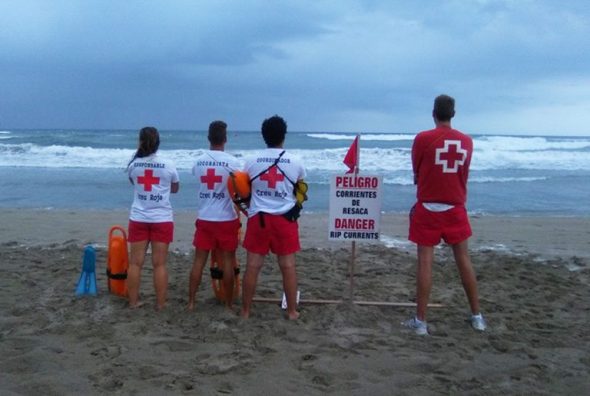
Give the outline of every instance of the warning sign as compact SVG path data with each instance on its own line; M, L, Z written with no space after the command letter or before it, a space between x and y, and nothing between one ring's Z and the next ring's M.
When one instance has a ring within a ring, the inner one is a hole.
M346 175L336 175L332 177L330 185L329 218L329 240L364 241L378 241L380 229L382 177L348 174Z

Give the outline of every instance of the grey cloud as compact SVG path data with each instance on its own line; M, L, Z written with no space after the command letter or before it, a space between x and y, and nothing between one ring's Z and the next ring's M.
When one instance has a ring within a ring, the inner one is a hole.
M590 14L585 1L556 4L550 1L428 1L419 3L402 1L333 2L203 1L196 2L84 1L25 1L0 4L0 109L0 127L134 127L148 121L166 128L193 128L213 117L224 117L243 130L257 128L261 117L276 111L287 114L293 129L333 130L333 126L350 125L351 131L374 120L373 130L394 131L419 127L426 119L433 95L443 92L456 95L462 111L477 114L477 120L500 113L529 114L534 102L550 94L556 85L542 82L578 79L586 84L590 63L589 24ZM573 102L571 116L588 121ZM545 93L524 88L540 84L546 88ZM590 99L581 92L579 101ZM335 122L348 114L351 119ZM568 112L564 103L560 112Z

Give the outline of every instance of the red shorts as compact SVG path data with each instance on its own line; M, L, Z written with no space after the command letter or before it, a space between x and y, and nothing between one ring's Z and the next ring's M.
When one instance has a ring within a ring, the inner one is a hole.
M247 251L263 255L268 254L269 250L276 255L287 255L292 254L300 250L300 246L298 230L298 223L289 221L283 215L261 214L259 213L248 219L246 234L244 239L243 246ZM261 217L262 216L264 225L262 224Z
M198 219L195 223L195 227L196 227L193 240L193 246L200 250L212 250L218 248L225 251L235 251L238 246L238 234L240 226L240 222L238 219L227 221L210 221Z
M173 241L174 227L174 223L170 222L152 223L140 222L129 220L128 231L128 241L130 243L143 241L160 242L169 244Z
M427 209L419 202L411 209L410 216L409 240L419 245L428 246L433 246L438 245L442 237L447 244L456 244L465 240L470 237L472 233L467 212L464 206L457 206L451 209L441 212L434 212Z

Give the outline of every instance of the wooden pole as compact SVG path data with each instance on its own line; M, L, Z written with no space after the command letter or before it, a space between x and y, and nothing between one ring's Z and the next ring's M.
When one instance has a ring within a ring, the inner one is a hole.
M356 241L352 241L351 244L351 260L349 266L349 285L350 283L349 290L349 300L352 305L354 298L354 275L355 269L356 247Z
M301 300L300 299L299 304L340 304L344 302L343 300L331 300L309 299L304 299L306 300ZM253 301L256 302L271 303L275 303L280 304L282 301L282 299L275 298L255 297L254 297Z
M408 302L391 302L369 301L354 301L354 304L358 305L381 306L404 307L416 307L416 303ZM428 304L428 308L440 308L445 306L443 304L435 303Z
M349 288L349 298L351 305L354 301L354 278L356 255L356 241L351 241L351 260L349 268L350 287ZM356 138L355 138L357 142L356 147L356 163L354 169L354 177L358 176L360 166L360 134L357 134Z
M379 306L402 307L415 307L417 303L407 302L392 302L370 301L352 301L352 304L366 306ZM312 299L301 299L298 304L341 304L345 302L345 300L334 300ZM283 301L278 298L254 297L253 302L270 303L274 303L279 304ZM445 306L443 304L435 303L428 304L428 308L441 308Z

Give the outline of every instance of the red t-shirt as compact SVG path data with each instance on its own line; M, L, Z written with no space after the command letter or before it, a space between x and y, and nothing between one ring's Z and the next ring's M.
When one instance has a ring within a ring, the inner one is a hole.
M417 186L417 199L421 202L443 203L453 205L464 205L467 197L467 191L466 187L473 148L473 143L470 137L448 126L439 126L432 130L420 132L415 138L412 149L412 162L415 179Z

